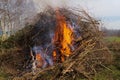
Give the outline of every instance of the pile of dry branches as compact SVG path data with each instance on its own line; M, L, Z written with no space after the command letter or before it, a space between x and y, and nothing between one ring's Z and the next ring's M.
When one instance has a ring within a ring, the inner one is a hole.
M48 68L46 68L42 70L38 70L38 72L33 77L32 73L26 73L24 74L20 77L15 77L14 80L20 79L27 80L66 80L76 80L81 78L92 79L96 74L98 70L99 72L100 67L105 67L105 65L111 62L111 56L109 51L107 47L105 47L103 42L102 41L102 36L100 31L99 30L99 22L97 21L89 15L86 11L82 10L82 11L70 9L65 9L61 8L63 9L59 9L61 14L63 14L65 17L67 21L72 22L79 26L78 31L80 34L80 36L76 39L75 40L76 45L78 46L73 52L71 56L62 63L56 63L55 65ZM48 32L49 28L50 29L54 28L56 24L55 16L55 12L54 9L47 9L47 10L38 14L36 19L27 29L23 29L25 33L24 35L25 36L20 38L16 41L24 40L23 41L20 45L28 47L28 46L32 46L34 43L41 44L42 40L40 39L43 37L40 37L38 43L35 39L36 37L44 35L46 32L46 27Z

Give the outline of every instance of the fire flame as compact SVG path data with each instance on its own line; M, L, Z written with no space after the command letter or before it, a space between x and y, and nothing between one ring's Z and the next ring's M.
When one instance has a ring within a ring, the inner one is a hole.
M71 50L70 46L71 46L73 39L73 35L72 37L73 31L74 30L70 27L71 26L67 24L66 19L64 16L59 13L59 11L56 11L57 26L56 27L54 38L53 41L54 39L53 43L54 42L56 48L53 52L53 57L55 57L59 56L62 62L64 61L66 57L67 57L71 54Z
M36 55L37 67L42 67L43 63L43 58L42 57L39 53L37 54Z

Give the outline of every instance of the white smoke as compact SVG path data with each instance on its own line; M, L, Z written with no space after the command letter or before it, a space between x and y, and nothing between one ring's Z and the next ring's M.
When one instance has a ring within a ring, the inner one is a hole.
M33 0L34 4L35 3L37 9L38 7L38 10L44 9L49 6L53 8L58 7L62 7L66 6L66 3L68 2L65 2L69 0Z
M79 7L80 9L80 4L83 2L80 0L32 0L38 12L42 11L47 7L49 6L53 8L61 7L59 8L66 7L71 7L72 8L77 7L75 8Z

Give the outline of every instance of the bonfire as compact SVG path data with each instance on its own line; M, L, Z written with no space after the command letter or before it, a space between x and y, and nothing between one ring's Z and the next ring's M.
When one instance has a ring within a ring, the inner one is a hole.
M26 37L21 37L20 36L18 40L15 41L19 44L18 45L25 48L30 49L29 55L25 55L31 57L28 59L32 61L25 66L32 64L31 68L28 69L32 70L30 72L26 72L20 77L15 77L14 79L18 78L22 78L24 80L52 80L72 80L82 78L92 79L92 78L97 72L101 65L102 67L107 64L111 61L110 53L107 47L106 48L104 44L102 41L102 37L101 32L99 29L99 22L90 16L86 11L82 10L83 11L77 10L67 9L63 8L55 9L49 8L51 9L46 9L46 11L39 13L36 17L33 23L28 25L23 29L25 32L23 35ZM23 42L18 42L23 39Z

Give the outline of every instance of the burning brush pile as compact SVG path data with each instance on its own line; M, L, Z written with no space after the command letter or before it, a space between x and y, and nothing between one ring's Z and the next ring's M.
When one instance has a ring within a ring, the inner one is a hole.
M21 79L30 80L28 79L37 80L73 80L85 78L88 79L92 79L92 77L96 75L97 71L99 71L100 67L105 67L104 65L108 64L111 60L111 56L109 51L107 47L105 47L102 41L102 38L101 33L99 30L99 22L87 14L87 12L83 11L75 10L71 10L62 8L54 10L55 9L48 9L45 11L38 14L36 19L33 24L24 29L25 33L24 32L24 37L19 38L19 41L22 40L19 45L26 47L30 47L30 55L30 60L32 61L31 65L32 72L28 72L23 75Z

